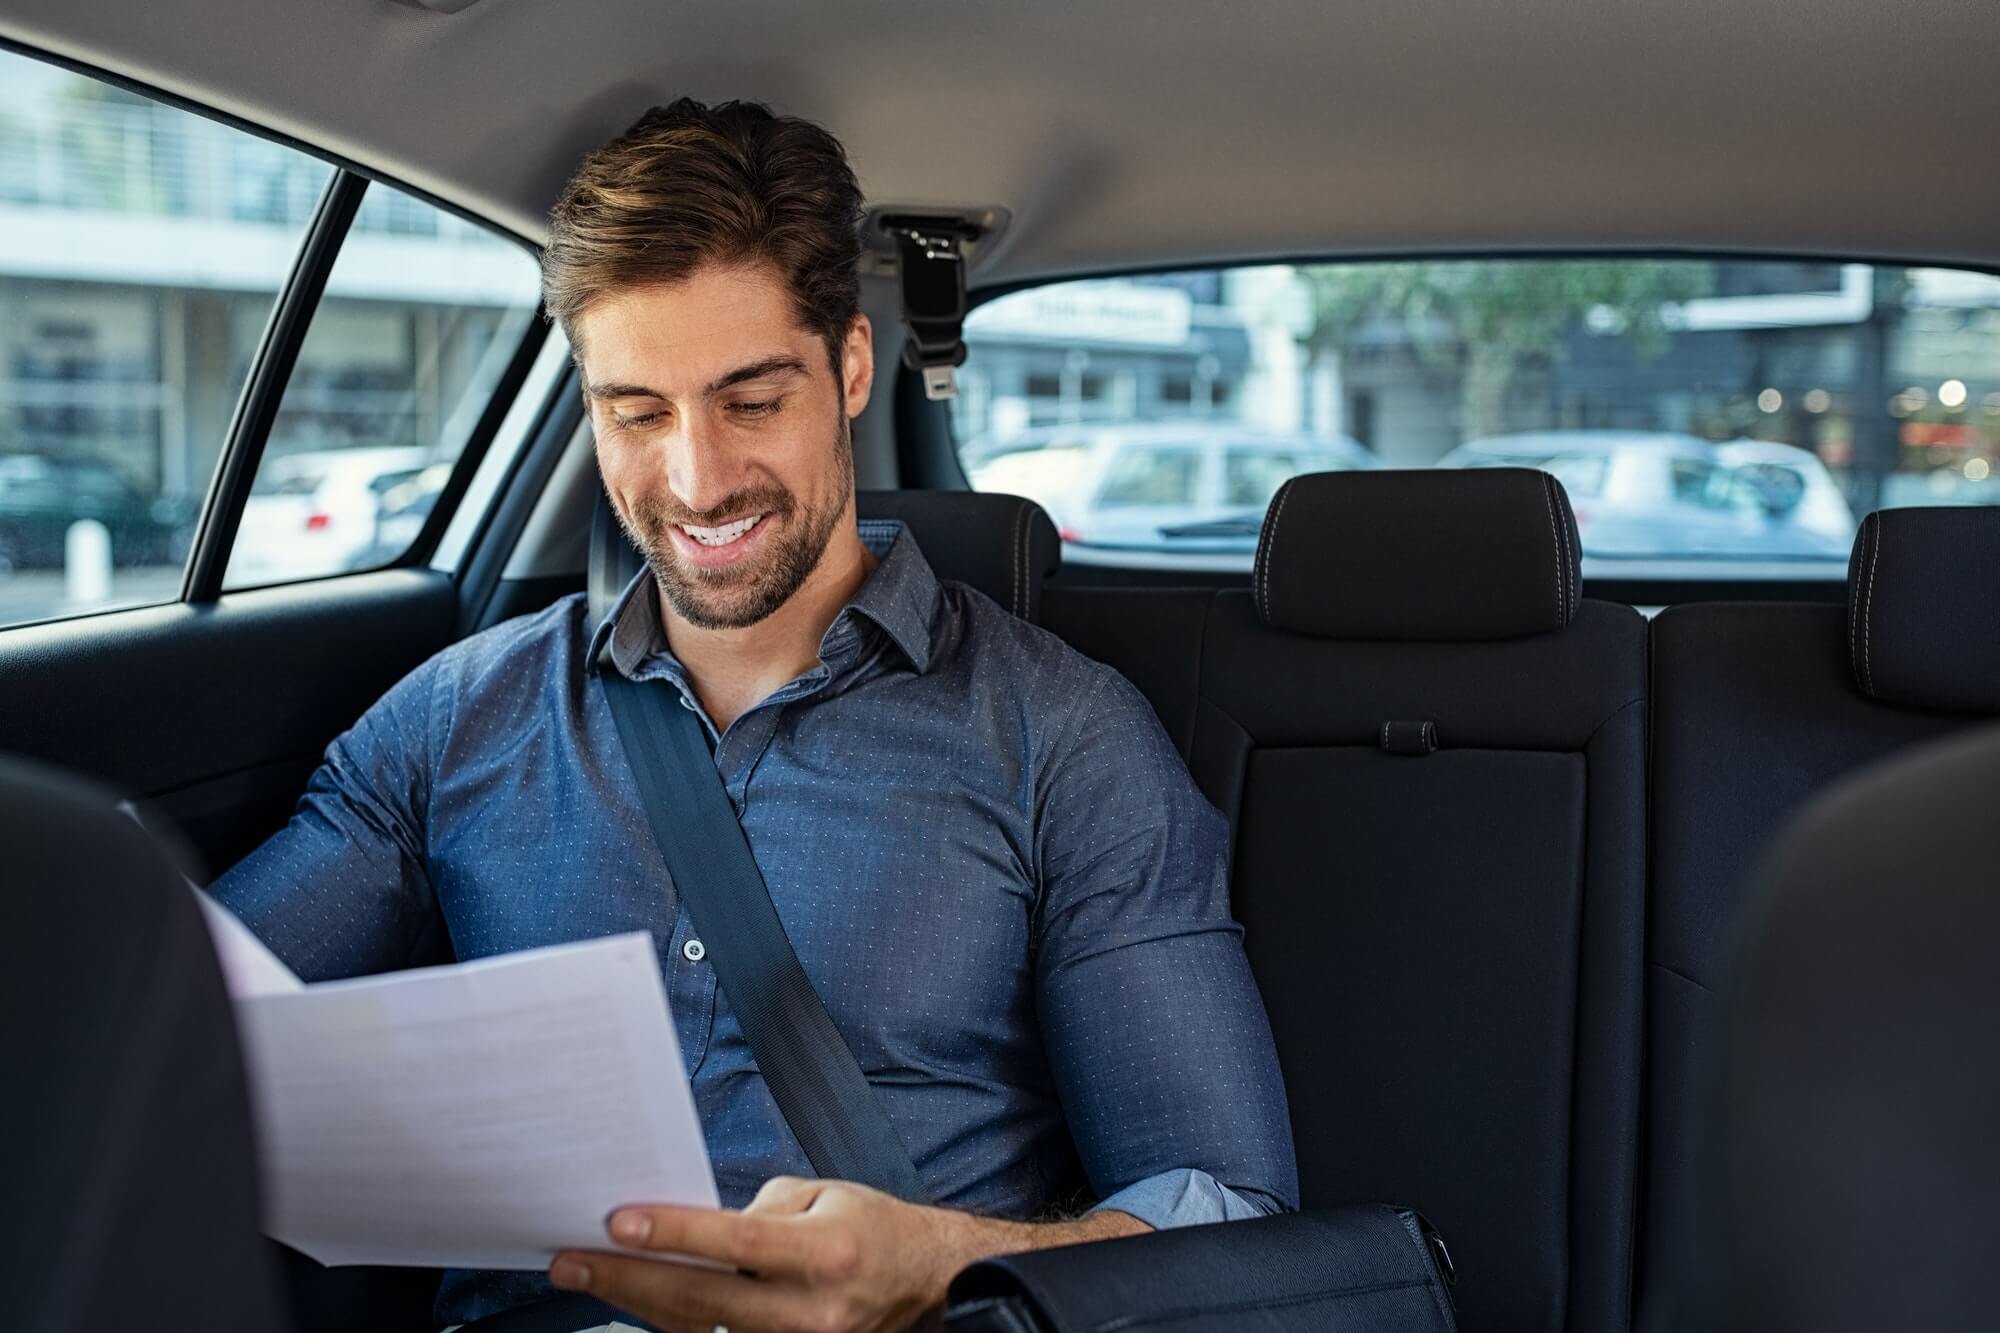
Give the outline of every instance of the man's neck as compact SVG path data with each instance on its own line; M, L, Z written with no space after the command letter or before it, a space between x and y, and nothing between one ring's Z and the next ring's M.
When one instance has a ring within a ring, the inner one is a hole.
M660 597L661 621L671 650L686 671L691 685L718 731L725 731L737 717L818 662L819 646L832 622L873 571L879 561L862 543L852 519L837 527L818 565L792 596L774 613L753 625L737 629L703 629L686 622Z

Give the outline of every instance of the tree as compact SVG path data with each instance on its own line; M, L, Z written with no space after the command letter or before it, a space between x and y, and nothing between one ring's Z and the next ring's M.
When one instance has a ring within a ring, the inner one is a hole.
M1501 259L1472 261L1412 261L1315 266L1302 271L1312 293L1313 325L1305 340L1311 364L1339 357L1372 322L1388 321L1417 356L1433 364L1457 366L1461 374L1462 428L1468 436L1505 430L1504 406L1509 385L1523 368L1549 365L1561 356L1565 336L1582 321L1624 335L1642 358L1663 353L1672 334L1666 313L1674 304L1706 294L1712 286L1712 265L1701 261L1600 259Z

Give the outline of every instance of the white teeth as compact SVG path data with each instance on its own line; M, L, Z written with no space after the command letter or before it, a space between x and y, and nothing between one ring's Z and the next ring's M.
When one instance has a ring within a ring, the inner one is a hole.
M728 544L741 537L759 522L764 515L757 514L721 527L705 528L682 525L682 530L699 543L708 546L719 546Z

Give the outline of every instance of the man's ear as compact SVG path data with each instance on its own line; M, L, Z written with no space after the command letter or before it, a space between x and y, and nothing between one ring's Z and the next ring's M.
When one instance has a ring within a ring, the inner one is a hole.
M845 413L850 419L859 415L869 402L873 384L874 370L872 325L866 315L857 313L847 332L842 349L842 380Z

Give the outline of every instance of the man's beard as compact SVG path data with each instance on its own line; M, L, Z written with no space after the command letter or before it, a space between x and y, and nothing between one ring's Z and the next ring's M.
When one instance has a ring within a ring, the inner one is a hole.
M741 489L707 511L692 511L670 497L640 500L630 517L620 516L621 525L647 562L670 608L684 621L701 629L733 629L754 625L776 612L804 583L821 561L853 488L852 428L845 414L840 413L834 447L839 473L832 498L816 505L802 505L792 493L778 486ZM706 570L684 563L668 530L672 526L712 527L750 513L765 513L764 524L778 522L778 529L761 538L763 548L741 564Z

